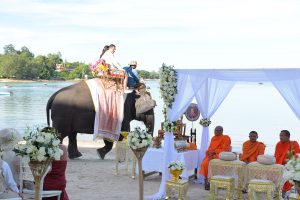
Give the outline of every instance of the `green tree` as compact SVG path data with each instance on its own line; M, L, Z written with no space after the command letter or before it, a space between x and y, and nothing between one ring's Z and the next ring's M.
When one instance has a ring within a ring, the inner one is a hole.
M10 44L8 45L6 45L3 47L4 51L4 55L14 55L18 54L18 52L15 48L14 45Z

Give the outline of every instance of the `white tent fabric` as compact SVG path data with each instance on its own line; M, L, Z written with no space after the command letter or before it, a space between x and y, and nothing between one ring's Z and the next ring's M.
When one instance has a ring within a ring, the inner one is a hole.
M177 69L177 93L172 108L168 110L168 119L171 121L176 121L185 111L195 97L198 105L198 106L203 118L211 118L226 97L236 82L271 82L280 93L298 118L300 120L300 69L296 68L292 69ZM204 126L202 133L202 137L200 149L200 165L207 149L209 145L209 129ZM165 193L165 185L166 181L169 176L169 172L163 173L160 190L157 194L153 195L153 199L158 199L164 197ZM164 141L164 145L169 148L165 148L165 158L164 162L166 166L170 163L172 156L173 155L167 156L170 151L169 147L172 147L173 140L169 139L172 137L167 136Z

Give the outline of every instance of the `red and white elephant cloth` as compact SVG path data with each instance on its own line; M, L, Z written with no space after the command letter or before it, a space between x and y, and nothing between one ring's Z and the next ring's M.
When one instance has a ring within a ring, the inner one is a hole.
M86 81L87 84L90 90L94 105L95 109L95 114L94 131L93 136L94 140L99 136L109 140L118 141L121 129L121 125L123 120L124 104L124 93L115 89L105 88L101 80L101 79L96 78L92 79Z

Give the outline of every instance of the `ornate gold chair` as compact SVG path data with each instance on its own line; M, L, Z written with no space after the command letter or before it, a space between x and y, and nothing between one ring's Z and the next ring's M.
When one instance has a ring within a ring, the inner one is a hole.
M265 193L266 193L266 199L268 200L272 200L272 193L275 189L275 186L273 182L269 180L255 179L251 179L248 186L248 200L252 200L257 199L254 195L256 195L256 192Z
M116 144L116 149L115 166L115 174L118 175L119 173L119 163L125 160L125 168L126 174L128 174L129 162L129 158L132 160L134 166L135 164L136 164L133 159L133 155L132 152L128 146L125 139L125 141L117 141ZM135 174L133 170L135 169L135 165L134 167L133 165L132 172L132 176L133 180L135 178Z
M245 184L244 178L245 176L245 168L246 164L243 162L239 160L230 161L226 161L218 159L214 159L210 161L209 165L208 178L210 179L210 183L213 179L213 183L217 181L218 181L218 185L230 185L232 180L231 178L233 178L234 182L233 189L233 198L241 199L245 198L243 196L242 189L244 188ZM219 178L222 177L224 178Z
M234 189L235 188L234 183L234 177L228 176L223 176L217 175L212 177L211 176L210 183L210 192L212 196L219 196L218 192L219 188L227 190L226 191L226 200L230 200L233 199Z
M174 182L170 180L166 183L166 199L170 200L171 199L185 200L187 199L188 181L189 180L179 180L178 182Z
M284 167L281 165L277 164L269 165L261 164L257 162L252 162L247 165L247 170L246 181L248 184L249 192L249 200L250 198L250 192L252 193L256 191L260 192L265 192L267 196L269 195L269 191L271 191L271 195L275 197L275 199L280 200L281 196L282 181L283 175L283 171Z

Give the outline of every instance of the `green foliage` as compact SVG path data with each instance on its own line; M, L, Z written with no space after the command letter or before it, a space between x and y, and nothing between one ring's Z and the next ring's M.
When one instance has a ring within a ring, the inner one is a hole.
M16 50L13 44L8 44L3 47L4 53L0 55L0 78L32 79L62 79L66 80L73 79L84 79L86 74L88 77L92 77L91 70L89 69L89 65L79 62L72 62L63 61L62 56L60 52L56 53L49 53L47 56L43 55L39 55L35 56L27 47L23 46L20 50ZM140 70L139 73L140 77L147 79L155 79L159 78L159 74L154 71L149 72L144 70ZM62 71L56 71L56 64L60 64L64 67Z
M148 72L150 71L142 70L137 70L140 77L144 78L145 79L158 79L159 77L159 73L158 73L154 71Z

